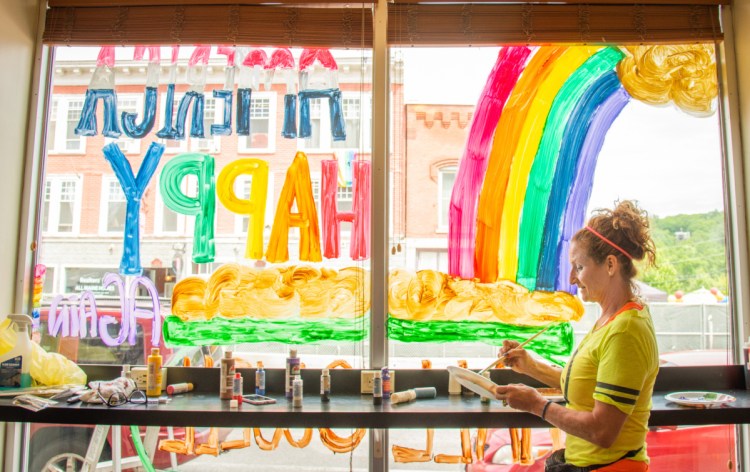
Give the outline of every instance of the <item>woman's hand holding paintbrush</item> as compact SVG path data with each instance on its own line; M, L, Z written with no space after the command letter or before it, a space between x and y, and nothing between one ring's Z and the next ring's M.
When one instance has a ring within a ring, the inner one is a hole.
M501 363L501 362L510 367L515 371L523 373L527 373L527 364L533 361L525 350L521 349L526 345L553 326L556 323L551 323L521 343L516 341L506 340L503 341L503 347L500 352L500 356L488 366L479 372L480 376L484 372L492 368Z

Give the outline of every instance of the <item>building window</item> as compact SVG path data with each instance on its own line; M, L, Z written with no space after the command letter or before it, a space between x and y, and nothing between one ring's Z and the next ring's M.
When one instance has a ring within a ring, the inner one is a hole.
M82 153L85 149L85 137L75 135L75 129L79 121L83 107L83 98L78 96L74 97L58 96L51 101L47 133L47 144L48 152L52 154L69 153Z
M180 220L184 220L184 215L180 215L168 208L162 204L161 221L160 228L162 233L176 233L180 232Z
M447 249L417 249L417 270L432 270L447 273L448 271L448 253Z
M311 173L311 185L312 189L313 197L318 215L320 215L321 209L320 205L321 191L321 177L319 173Z
M331 128L328 99L310 99L310 115L311 135L302 140L301 147L308 151L325 151L345 149L359 149L363 147L369 150L370 144L370 99L364 100L359 96L344 94L342 98L342 111L344 116L346 129L346 139L342 141L332 141Z
M311 135L304 140L304 145L306 149L316 149L321 148L321 112L322 98L310 99L310 115Z
M250 136L239 136L238 143L239 152L247 153L251 152L256 153L269 153L274 152L275 146L275 140L276 94L272 93L253 92L251 101L250 112Z
M211 124L219 124L222 122L216 112L216 108L217 100L206 96L204 104L203 129L205 138L195 138L189 136L189 130L186 125L186 139L190 140L190 150L196 152L212 153L219 152L221 140L220 136L211 136Z
M102 194L104 198L102 204L102 208L105 213L101 220L104 232L108 233L123 232L125 228L125 223L127 211L127 202L120 184L115 176L109 176L104 179L103 184L103 190Z
M340 187L340 185L337 189L337 208L339 212L348 212L352 211L353 207L353 186Z
M354 148L358 149L360 146L360 129L361 117L360 102L359 98L342 98L342 108L345 121L346 137L345 141L332 141L332 147L337 149L344 148Z
M157 234L179 234L192 234L194 217L188 218L186 215L175 212L166 206L164 203L160 185L157 185L158 190L156 197L155 226ZM197 180L195 175L189 175L182 181L182 189L185 194L193 198L197 196Z
M161 139L161 143L165 145L165 153L172 154L187 152L188 148L187 143L187 137L181 140L171 139ZM179 106L184 94L175 93L173 98L172 117L172 126L176 127ZM191 109L188 111L185 123L185 135L189 137ZM161 102L161 109L166 109L166 93L163 92ZM164 125L165 113L161 113L161 123L160 130Z
M236 195L240 198L246 200L250 198L252 179L252 175L241 175L234 181L234 190ZM273 198L267 198L264 220L264 232L271 229L275 215L274 211L275 209ZM245 215L235 215L235 233L240 234L247 234L249 223L249 216ZM273 174L269 172L268 179L267 195L273 195ZM264 238L268 235L264 234Z
M47 128L46 145L49 151L49 152L53 152L55 148L55 143L58 118L59 99L53 98L50 102L49 118L47 122Z
M216 153L220 151L221 136L211 136L211 124L221 124L223 118L222 113L216 113L217 99L206 96L204 100L203 128L204 134L204 138L195 138L190 135L192 126L192 111L195 104L195 100L192 101L185 118L184 125L184 136L182 140L170 139L160 139L165 146L165 153L172 154L187 152L189 150L193 152ZM172 125L175 128L178 118L178 112L184 93L175 93L173 102ZM162 110L166 105L166 95L162 100ZM162 122L160 128L164 126L164 118L163 114L161 118Z
M123 112L130 113L134 113L140 115L142 106L140 106L140 101L138 97L134 95L132 96L126 94L117 96L117 117L118 123ZM118 139L106 138L105 139L106 144L115 142L120 149L125 154L140 154L140 140L128 137L124 132Z
M449 212L451 196L457 170L455 166L441 168L438 173L438 231L447 231L449 223Z
M80 181L77 177L49 176L45 185L42 214L42 231L53 233L77 233L80 219Z

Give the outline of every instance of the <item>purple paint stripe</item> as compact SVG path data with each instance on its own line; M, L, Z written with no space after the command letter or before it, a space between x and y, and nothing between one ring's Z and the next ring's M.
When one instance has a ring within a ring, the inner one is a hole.
M555 289L575 293L569 281L570 265L568 254L569 250L570 240L577 231L583 227L587 209L592 190L594 173L599 155L606 135L612 124L629 101L631 96L620 86L599 108L594 114L589 130L582 147L581 156L576 169L576 174L563 218L563 225L559 243L559 270Z
M518 80L532 51L529 47L505 47L499 52L497 61L489 76L476 108L463 156L461 160L452 192L449 213L449 238L448 242L449 274L467 279L474 278L474 261L477 207L479 195L486 172L492 138L507 100Z

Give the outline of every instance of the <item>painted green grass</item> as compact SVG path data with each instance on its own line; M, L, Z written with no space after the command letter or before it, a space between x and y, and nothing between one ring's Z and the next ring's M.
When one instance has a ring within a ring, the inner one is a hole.
M170 346L220 345L268 342L279 342L291 344L311 344L324 341L345 342L358 342L366 339L369 332L369 316L354 319L294 320L258 320L249 318L231 319L217 317L209 321L197 321L183 322L177 316L166 316L163 326L164 340ZM410 321L389 317L387 321L388 338L395 341L415 343L476 342L500 346L505 338L522 342L541 330L539 326L522 326L493 322L457 321ZM560 364L564 362L572 351L574 339L572 326L568 323L560 323L527 344L527 348L553 362Z
M266 342L279 342L291 344L309 344L324 341L353 342L365 339L369 326L369 316L355 319L297 320L282 319L278 320L259 320L247 318L231 319L216 317L209 321L197 321L183 322L178 317L170 315L164 320L163 329L165 342L169 346L221 345Z
M522 326L496 322L456 321L417 321L405 320L389 317L387 324L389 339L404 342L481 342L487 344L500 346L505 339L522 342L537 333L543 327L539 326ZM551 328L530 342L526 348L557 364L563 364L572 351L574 340L573 329L570 323L565 322Z

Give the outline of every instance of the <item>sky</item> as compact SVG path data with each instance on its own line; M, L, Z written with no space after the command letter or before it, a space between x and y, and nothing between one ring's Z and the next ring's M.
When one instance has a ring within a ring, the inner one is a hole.
M721 141L718 114L705 118L691 116L671 105L658 107L631 100L609 130L598 160L589 208L610 207L617 199L636 199L649 214L662 217L683 213L700 213L723 209ZM395 53L403 56L405 64L403 76L406 103L444 104L462 104L475 105L497 57L498 48L476 48L447 49L403 48Z

